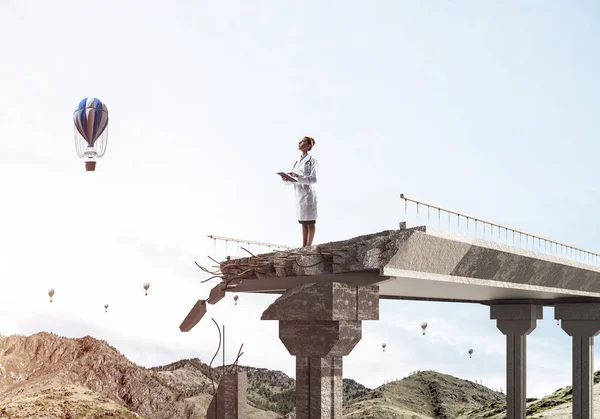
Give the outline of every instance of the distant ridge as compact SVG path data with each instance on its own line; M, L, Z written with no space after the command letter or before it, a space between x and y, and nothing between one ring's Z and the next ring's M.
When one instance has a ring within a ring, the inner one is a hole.
M52 333L41 332L31 336L13 335L0 337L0 418L23 419L37 418L56 419L83 417L105 418L184 419L204 416L211 398L212 384L208 376L208 365L196 358L180 360L163 366L148 368L138 366L105 341L88 336L76 339L62 337ZM505 396L482 385L434 371L422 371L371 390L351 379L344 379L344 417L350 419L370 418L455 419L500 419L506 416ZM282 372L247 366L239 366L248 373L248 418L253 419L271 419L294 416L295 394L295 381ZM542 399L528 399L527 418L571 418L572 388L567 386ZM213 368L213 378L220 379L221 368ZM594 394L600 398L600 386L595 385ZM596 403L594 413L600 416L600 404ZM594 382L600 383L600 373L596 372Z
M413 374L408 377L382 385L366 394L351 401L345 406L345 417L354 419L367 418L405 417L410 418L455 418L459 412L465 409L477 409L504 400L504 395L479 384L464 380L448 375L432 371L425 371Z
M87 414L97 417L103 417L100 412L106 411L106 417L130 417L142 417L148 419L203 417L211 398L212 384L208 376L208 365L196 358L180 360L163 366L149 368L141 367L130 361L119 351L105 341L88 336L76 339L62 337L53 333L41 332L30 336L16 335L0 336L0 417L23 418L62 418ZM295 381L282 372L246 366L239 366L248 373L249 387L248 397L250 418L274 418L293 413L295 402ZM349 400L356 395L365 393L369 390L352 380L344 380L345 395ZM213 368L213 376L218 384L222 368Z

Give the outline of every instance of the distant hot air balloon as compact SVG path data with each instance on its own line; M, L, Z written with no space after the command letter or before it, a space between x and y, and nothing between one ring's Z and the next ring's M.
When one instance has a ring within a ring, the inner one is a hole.
M145 290L145 294L147 297L147 291L150 285L149 283L144 283L143 287Z
M387 346L385 342L383 343L382 344L383 352L385 352L385 350L386 346Z
M50 289L48 292L48 294L50 298L50 302L52 302L52 298L55 292L54 293L54 289Z
M238 302L239 297L240 296L236 295L234 297L235 305L237 305L237 300Z
M104 305L105 311L106 313L107 311L107 309L109 305L107 304Z
M428 322L423 322L422 324L421 322L421 327L423 331L423 335L425 335L425 329L426 329L428 324L426 323Z
M473 352L473 349L469 349L468 351L470 359Z
M96 159L103 156L106 150L108 131L107 133L108 115L107 107L98 99L91 97L82 99L73 113L75 142L77 156L86 158L86 171L95 171Z

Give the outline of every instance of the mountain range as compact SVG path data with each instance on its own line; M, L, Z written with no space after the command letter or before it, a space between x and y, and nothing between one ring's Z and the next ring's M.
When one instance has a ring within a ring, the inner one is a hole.
M107 342L88 336L80 338L66 338L51 333L42 332L29 336L0 336L0 418L20 419L30 418L49 419L104 418L187 419L204 417L212 396L213 386L210 375L218 386L222 368L214 368L209 373L209 366L198 359L185 359L159 367L147 368L134 364ZM344 417L351 419L374 418L399 418L424 419L428 418L487 419L499 419L506 416L505 395L476 383L434 371L422 371L371 390L351 379L344 379ZM252 419L294 417L295 381L282 372L248 366L239 367L248 373L248 417ZM528 417L561 418L571 417L572 388L566 387L542 399L528 399ZM600 387L594 386L595 399L600 399ZM595 382L600 381L600 375L595 373Z

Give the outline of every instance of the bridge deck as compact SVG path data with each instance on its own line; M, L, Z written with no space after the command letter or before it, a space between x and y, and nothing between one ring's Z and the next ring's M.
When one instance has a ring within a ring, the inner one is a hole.
M388 231L286 252L277 252L224 262L221 269L228 284L227 290L237 292L280 293L297 285L320 281L338 281L359 284L377 284L380 288L380 298L489 303L503 301L525 300L550 305L562 300L577 301L600 301L600 268L550 255L538 253L507 245L422 227Z

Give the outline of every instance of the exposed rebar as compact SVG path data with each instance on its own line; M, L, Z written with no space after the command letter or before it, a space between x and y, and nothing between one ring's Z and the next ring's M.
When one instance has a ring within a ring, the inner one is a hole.
M238 363L239 359L243 353L244 352L241 352L242 349L244 344L242 343L239 349L238 354L236 358L229 371L230 374L233 370L235 366L236 369L236 374L238 371Z
M220 328L218 324L214 319L215 318L211 318L211 319L215 324L218 330L219 334L219 345L209 365L209 377L211 380L212 385L213 389L213 394L216 398L216 390L214 382L214 380L212 377L212 364L214 360L218 354L221 347L221 332Z

